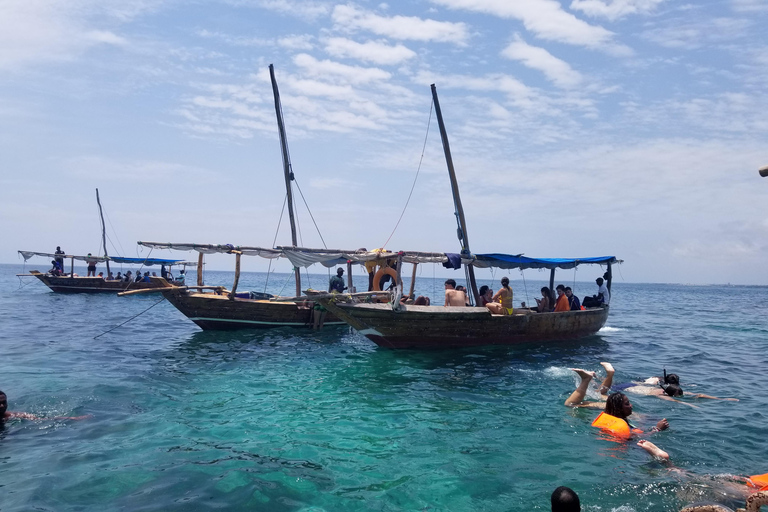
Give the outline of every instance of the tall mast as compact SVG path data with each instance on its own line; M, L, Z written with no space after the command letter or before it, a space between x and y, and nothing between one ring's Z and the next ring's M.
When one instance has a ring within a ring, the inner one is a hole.
M294 215L294 210L292 198L292 192L291 183L294 179L292 168L288 151L279 93L274 71L274 67L271 63L269 67L274 98L276 114L280 138L287 196L287 203L288 207L293 247L298 247ZM295 270L296 296L301 296L300 270L297 267Z
M100 201L98 188L96 188L97 203L99 208L100 215L102 227L102 239L104 251L104 256L106 258L107 277L109 277L110 269L108 256L107 251L106 239L105 230L105 226L102 208Z
M454 170L449 143L442 116L435 85L432 83L431 87L434 105L442 140L447 165L450 178L455 208L455 214L458 226L457 233L461 246L461 255L471 256L464 213L460 197L458 185ZM469 279L469 283L476 304L480 303L473 267L471 264L467 266L467 272Z

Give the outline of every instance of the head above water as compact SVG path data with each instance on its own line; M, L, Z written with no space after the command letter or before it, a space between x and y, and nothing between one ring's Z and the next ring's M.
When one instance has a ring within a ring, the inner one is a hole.
M4 416L6 412L8 407L7 396L3 391L0 391L0 418L1 420Z
M664 373L664 382L667 384L679 385L680 384L679 380L679 376L676 374L667 374L665 370Z
M577 494L571 489L564 486L560 486L551 494L551 508L552 512L580 512L581 508L580 505L580 501Z
M609 395L606 401L605 412L607 414L619 418L625 419L632 414L632 406L627 396L620 392Z
M682 396L684 395L682 388L677 384L669 384L665 386L662 386L662 388L667 395L671 397Z

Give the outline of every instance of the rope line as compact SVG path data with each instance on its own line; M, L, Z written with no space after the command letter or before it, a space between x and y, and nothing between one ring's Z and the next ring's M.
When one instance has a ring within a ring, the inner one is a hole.
M297 181L294 177L294 181L307 210L318 233L325 249L327 249L327 246L312 213L308 205L301 189Z
M115 330L130 321L136 318L157 305L166 300L164 296L162 299L161 299L144 310L111 329L107 330L96 336L92 339L96 339Z
M421 155L419 163L415 177L405 205L393 230L386 242L380 247L385 248L398 228L408 206L413 194L423 161L424 155L429 133L434 102L430 102L430 110L427 128Z

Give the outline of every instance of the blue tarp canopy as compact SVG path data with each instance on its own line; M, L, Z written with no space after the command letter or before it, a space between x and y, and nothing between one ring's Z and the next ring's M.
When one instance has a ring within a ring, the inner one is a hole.
M592 257L582 258L532 258L519 255L511 255L495 253L489 254L476 254L473 263L474 266L482 268L493 267L507 269L527 269L531 268L536 269L570 269L583 264L598 264L603 265L619 263L615 256Z
M127 264L135 264L147 266L156 265L172 265L176 264L183 263L183 260L162 259L156 258L136 258L124 257L110 256L110 261Z

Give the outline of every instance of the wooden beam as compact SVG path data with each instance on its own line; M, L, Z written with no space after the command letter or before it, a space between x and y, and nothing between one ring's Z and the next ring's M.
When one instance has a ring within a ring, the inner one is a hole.
M234 300L240 276L241 260L242 253L239 251L232 251L236 256L235 277L232 290L229 295L229 300Z
M199 252L197 269L197 285L199 286L203 286L203 264L204 254L201 252Z

